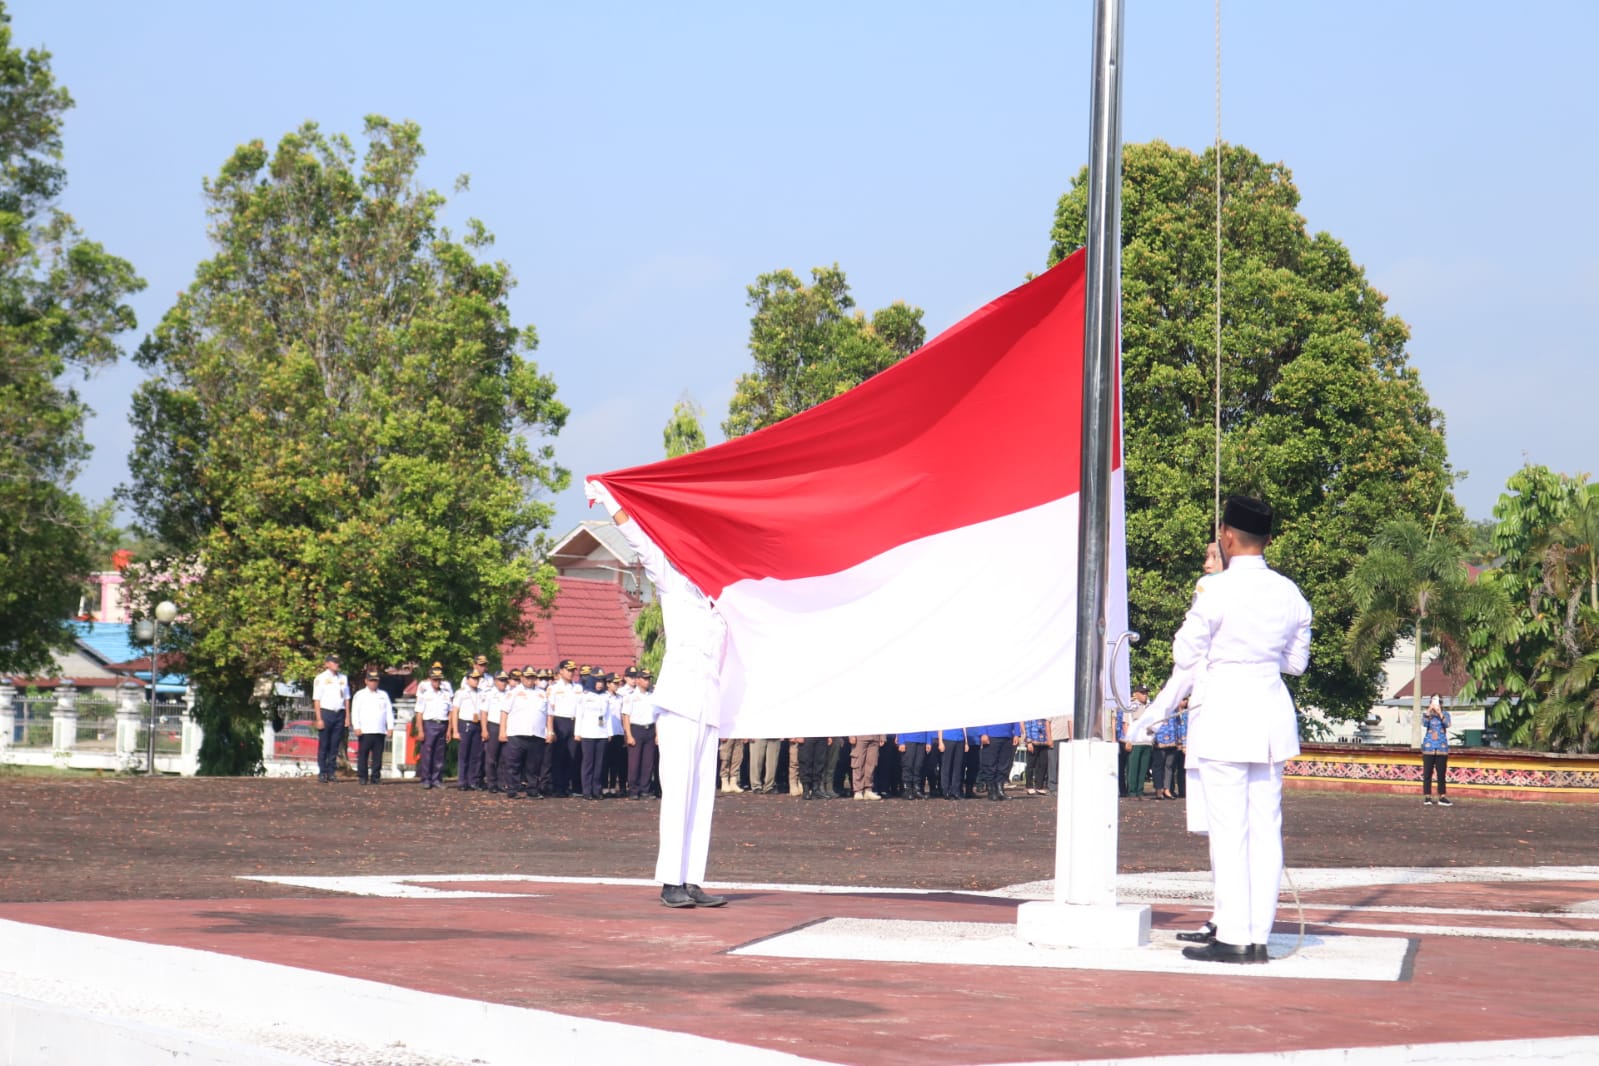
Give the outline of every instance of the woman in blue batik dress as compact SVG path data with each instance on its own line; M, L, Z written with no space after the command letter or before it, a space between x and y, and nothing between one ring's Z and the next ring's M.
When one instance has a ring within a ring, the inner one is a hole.
M1424 734L1421 747L1423 767L1423 805L1433 804L1431 788L1433 776L1436 775L1437 784L1438 806L1453 806L1446 794L1447 767L1449 743L1448 730L1451 724L1451 716L1442 706L1440 697L1434 694L1423 714Z

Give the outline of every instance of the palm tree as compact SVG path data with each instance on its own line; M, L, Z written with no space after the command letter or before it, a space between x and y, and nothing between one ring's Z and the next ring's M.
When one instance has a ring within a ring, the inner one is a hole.
M1599 611L1599 483L1576 488L1564 518L1551 531L1550 541L1564 546L1581 569L1586 570L1589 610Z
M1438 644L1446 666L1458 665L1465 653L1468 628L1472 623L1504 617L1503 596L1494 586L1472 582L1462 547L1450 539L1437 537L1413 518L1403 517L1388 523L1373 537L1366 555L1348 576L1347 583L1358 613L1346 637L1348 658L1356 667L1370 665L1389 652L1396 638L1409 632L1415 639L1411 746L1420 747L1422 736L1422 695L1421 677L1424 636Z

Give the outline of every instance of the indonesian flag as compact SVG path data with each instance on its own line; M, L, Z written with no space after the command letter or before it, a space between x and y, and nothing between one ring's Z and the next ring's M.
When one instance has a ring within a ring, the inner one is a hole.
M712 600L727 625L728 643L721 676L723 736L786 737L894 733L1070 715L1074 687L1085 260L1081 252L962 320L909 357L839 397L765 429L697 453L594 477L676 566ZM1111 640L1127 628L1123 487L1118 396L1114 446L1106 623ZM1115 664L1125 692L1126 661Z

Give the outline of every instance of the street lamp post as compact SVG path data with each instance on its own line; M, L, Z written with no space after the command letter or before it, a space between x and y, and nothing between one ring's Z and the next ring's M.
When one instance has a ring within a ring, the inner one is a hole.
M147 734L147 773L153 774L155 769L155 743L157 723L157 688L160 676L159 665L159 635L161 623L169 624L176 618L177 608L171 601L163 600L154 609L154 620L141 620L136 627L136 634L140 640L149 640L151 648L151 668L149 724Z

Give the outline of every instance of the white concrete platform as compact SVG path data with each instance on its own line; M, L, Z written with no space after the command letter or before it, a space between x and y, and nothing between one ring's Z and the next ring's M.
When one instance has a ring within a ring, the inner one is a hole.
M731 954L786 958L974 966L1027 967L1180 974L1393 982L1403 979L1412 941L1403 937L1307 936L1296 953L1297 934L1273 935L1269 944L1272 963L1227 966L1184 959L1174 935L1157 933L1148 946L1125 948L1057 948L1036 946L1019 939L1012 925L999 923L931 922L884 919L833 918L735 949Z

